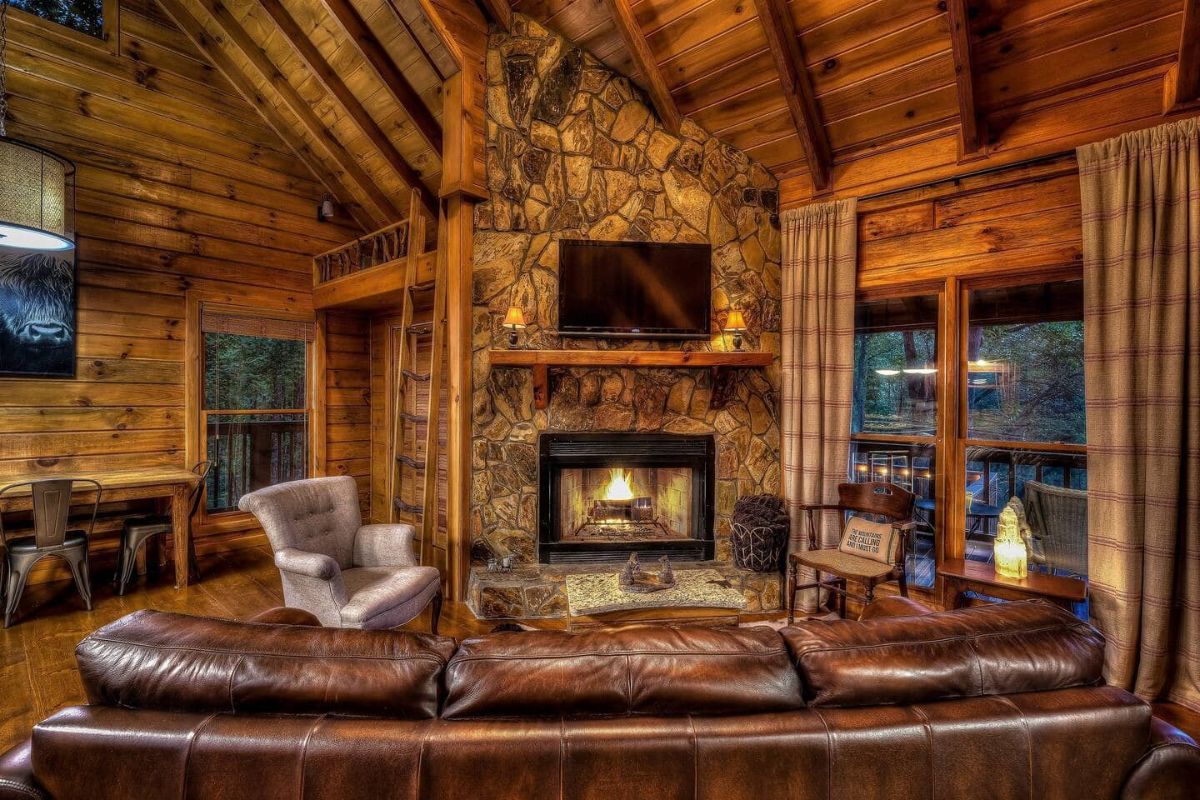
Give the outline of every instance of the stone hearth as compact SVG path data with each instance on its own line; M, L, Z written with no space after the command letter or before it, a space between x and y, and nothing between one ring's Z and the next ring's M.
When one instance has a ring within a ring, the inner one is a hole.
M469 583L467 604L477 616L490 619L516 618L525 619L548 618L564 618L569 614L565 583L567 575L593 573L600 570L594 566L556 565L531 565L518 567L509 572L488 572L485 567L473 567ZM780 573L756 573L736 568L731 563L691 562L672 565L677 572L698 569L713 569L720 573L745 599L744 613L780 610L783 592ZM619 566L609 566L608 571L618 572Z

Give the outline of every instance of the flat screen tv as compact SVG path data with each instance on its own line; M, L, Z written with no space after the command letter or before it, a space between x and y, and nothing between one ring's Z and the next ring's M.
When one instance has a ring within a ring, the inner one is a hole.
M564 335L627 338L705 339L710 336L711 288L711 246L699 244L561 240L559 274L559 332Z

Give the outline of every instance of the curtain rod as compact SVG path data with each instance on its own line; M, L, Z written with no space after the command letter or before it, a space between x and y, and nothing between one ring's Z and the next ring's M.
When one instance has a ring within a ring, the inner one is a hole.
M1073 156L1076 152L1072 149L1013 163L988 167L977 171L940 179L932 180L924 183L896 188L858 197L858 201L872 201L911 191L930 187L944 183L982 176L1002 171L1053 161L1068 156Z

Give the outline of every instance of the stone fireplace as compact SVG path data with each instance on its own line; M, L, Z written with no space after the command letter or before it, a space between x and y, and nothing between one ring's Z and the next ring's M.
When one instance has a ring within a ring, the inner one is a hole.
M779 607L778 576L747 573L732 567L731 516L738 497L762 492L777 493L780 485L779 428L781 276L777 181L754 159L724 144L686 118L676 135L662 128L636 87L567 41L518 13L509 31L492 33L487 54L487 200L477 206L474 224L473 268L471 544L473 566L469 601L483 617L560 617L567 614L564 575L598 569L581 556L599 545L613 560L627 558L630 537L641 536L643 547L679 547L690 554L671 557L682 565L718 569L746 596L748 610ZM558 333L559 242L562 238L706 243L712 247L712 338L706 342L577 340ZM528 323L519 345L530 349L727 350L732 345L720 331L730 308L741 309L746 321L745 348L777 356L770 367L736 370L730 391L713 404L715 381L709 369L580 367L550 369L548 406L536 407L531 369L493 368L489 351L509 346L503 319L510 306L520 306ZM544 438L563 434L603 435L604 440L692 437L708 442L714 465L704 479L706 520L683 516L684 497L694 497L696 478L685 488L681 465L613 464L565 475L566 489L582 495L567 517L546 517L541 476ZM614 467L624 467L630 500L605 496ZM488 562L508 558L515 566L510 572L487 571ZM552 531L575 527L565 542Z
M712 559L713 555L713 528L715 501L715 446L713 437L614 432L610 433L543 433L539 439L539 560L543 563L608 563L624 561L632 551L650 559L666 555L677 561Z

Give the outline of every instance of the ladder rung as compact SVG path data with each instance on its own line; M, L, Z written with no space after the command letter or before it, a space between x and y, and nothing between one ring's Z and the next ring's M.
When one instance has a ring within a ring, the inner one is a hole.
M399 416L403 420L407 422L418 423L426 423L428 420L427 416L405 412L401 412Z
M397 510L403 513L408 513L423 514L424 510L422 506L413 505L405 502L399 498L394 498L394 505Z
M402 369L402 375L411 380L422 382L427 382L431 379L431 374L422 374L406 369Z
M397 461L403 464L418 470L424 470L426 465L424 461L419 461L407 455L399 455L395 457Z

